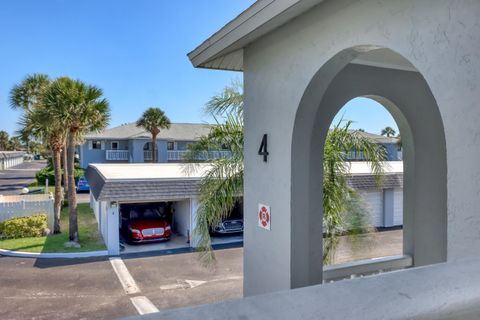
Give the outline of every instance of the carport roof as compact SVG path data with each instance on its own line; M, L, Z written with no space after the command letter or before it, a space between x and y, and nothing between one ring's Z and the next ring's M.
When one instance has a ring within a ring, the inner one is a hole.
M86 177L90 186L91 192L97 201L139 202L140 201L171 201L190 198L194 196L198 195L198 185L200 180L205 173L210 168L210 164L196 164L192 167L184 164L90 164L86 171Z

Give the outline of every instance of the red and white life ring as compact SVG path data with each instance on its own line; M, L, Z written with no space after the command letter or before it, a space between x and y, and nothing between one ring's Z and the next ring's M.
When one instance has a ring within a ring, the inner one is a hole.
M267 208L264 206L262 206L259 213L259 218L261 223L263 227L266 227L268 224L270 220L270 217Z

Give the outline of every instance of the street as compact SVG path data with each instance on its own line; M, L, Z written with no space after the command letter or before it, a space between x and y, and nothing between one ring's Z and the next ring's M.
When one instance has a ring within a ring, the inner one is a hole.
M20 194L21 190L29 185L35 181L35 175L38 171L46 166L46 160L36 161L26 162L17 166L4 170L0 171L0 194L5 195L13 195Z

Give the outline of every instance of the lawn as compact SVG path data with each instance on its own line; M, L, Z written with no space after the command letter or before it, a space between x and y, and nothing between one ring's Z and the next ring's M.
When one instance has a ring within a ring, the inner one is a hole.
M40 253L38 252L49 253L72 252L80 252L102 250L106 249L102 236L98 233L98 226L94 215L88 204L78 204L78 215L79 233L81 248L66 248L62 245L68 241L68 207L62 209L61 216L61 226L62 234L50 235L46 237L0 240L0 248L3 249L29 252Z

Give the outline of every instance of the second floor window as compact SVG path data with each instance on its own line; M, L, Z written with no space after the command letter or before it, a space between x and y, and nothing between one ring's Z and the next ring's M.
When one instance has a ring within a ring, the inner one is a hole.
M98 150L102 149L101 142L102 141L92 141L92 149L98 149Z
M174 150L174 143L173 141L169 141L168 143L167 141L167 150Z

